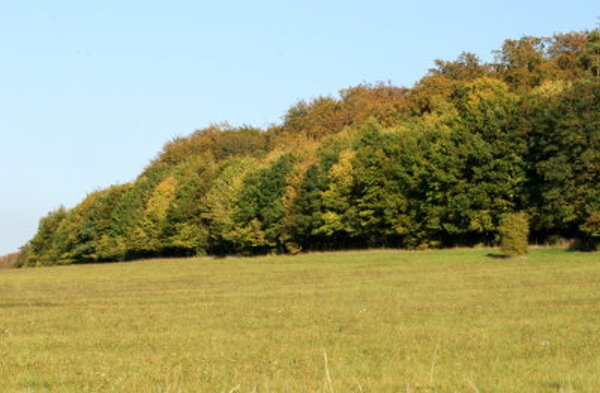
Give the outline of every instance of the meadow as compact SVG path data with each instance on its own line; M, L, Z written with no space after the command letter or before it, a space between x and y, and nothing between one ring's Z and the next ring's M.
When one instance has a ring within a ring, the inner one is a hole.
M208 258L151 260L138 262L0 270L0 392L134 392L138 393L197 392L487 392L600 392L600 254L536 248L525 259L500 259L497 249L460 249L438 251L365 251L248 258Z

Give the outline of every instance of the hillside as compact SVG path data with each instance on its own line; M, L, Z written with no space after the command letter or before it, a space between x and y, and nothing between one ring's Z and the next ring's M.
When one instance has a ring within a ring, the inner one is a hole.
M491 63L482 63L474 54L464 53L453 61L440 61L412 88L383 85L362 85L342 90L338 97L321 97L297 103L286 112L282 122L265 130L247 127L212 126L169 142L136 180L92 193L73 209L59 208L44 217L34 238L23 247L19 266L33 266L123 260L147 257L237 253L255 254L370 247L424 248L496 243L500 217L509 212L527 212L531 229L530 241L541 243L563 238L576 239L585 249L596 249L600 239L600 34L599 30L506 40Z

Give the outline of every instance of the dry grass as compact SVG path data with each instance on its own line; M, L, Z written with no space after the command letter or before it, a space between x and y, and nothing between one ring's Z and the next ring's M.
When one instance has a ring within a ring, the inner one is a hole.
M600 255L540 249L532 251L526 260L494 259L494 250L456 250L411 252L393 251L330 253L282 257L173 260L0 271L0 392L320 392L324 393L357 392L600 392Z

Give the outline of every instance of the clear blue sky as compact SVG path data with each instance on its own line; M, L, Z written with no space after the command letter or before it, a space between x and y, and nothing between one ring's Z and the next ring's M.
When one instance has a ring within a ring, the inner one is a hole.
M234 125L249 124L262 127L279 121L285 110L299 99L334 94L340 89L364 82L390 81L395 84L410 86L426 72L436 58L453 59L465 49L488 61L504 39L595 28L600 12L598 1L549 2L545 1L391 1L312 0L294 1L156 1L142 0L64 1L4 1L0 6L0 175L4 179L0 197L0 254L14 251L34 234L40 217L61 204L71 208L90 191L133 179L169 139L217 122L227 121Z

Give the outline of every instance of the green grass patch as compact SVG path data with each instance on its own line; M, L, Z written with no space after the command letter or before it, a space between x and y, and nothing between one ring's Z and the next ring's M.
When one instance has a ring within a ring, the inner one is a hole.
M498 250L477 250L349 252L248 258L165 260L0 271L0 392L15 392L449 392L598 392L600 388L600 254L543 249L532 250L527 258L511 260L497 258Z

